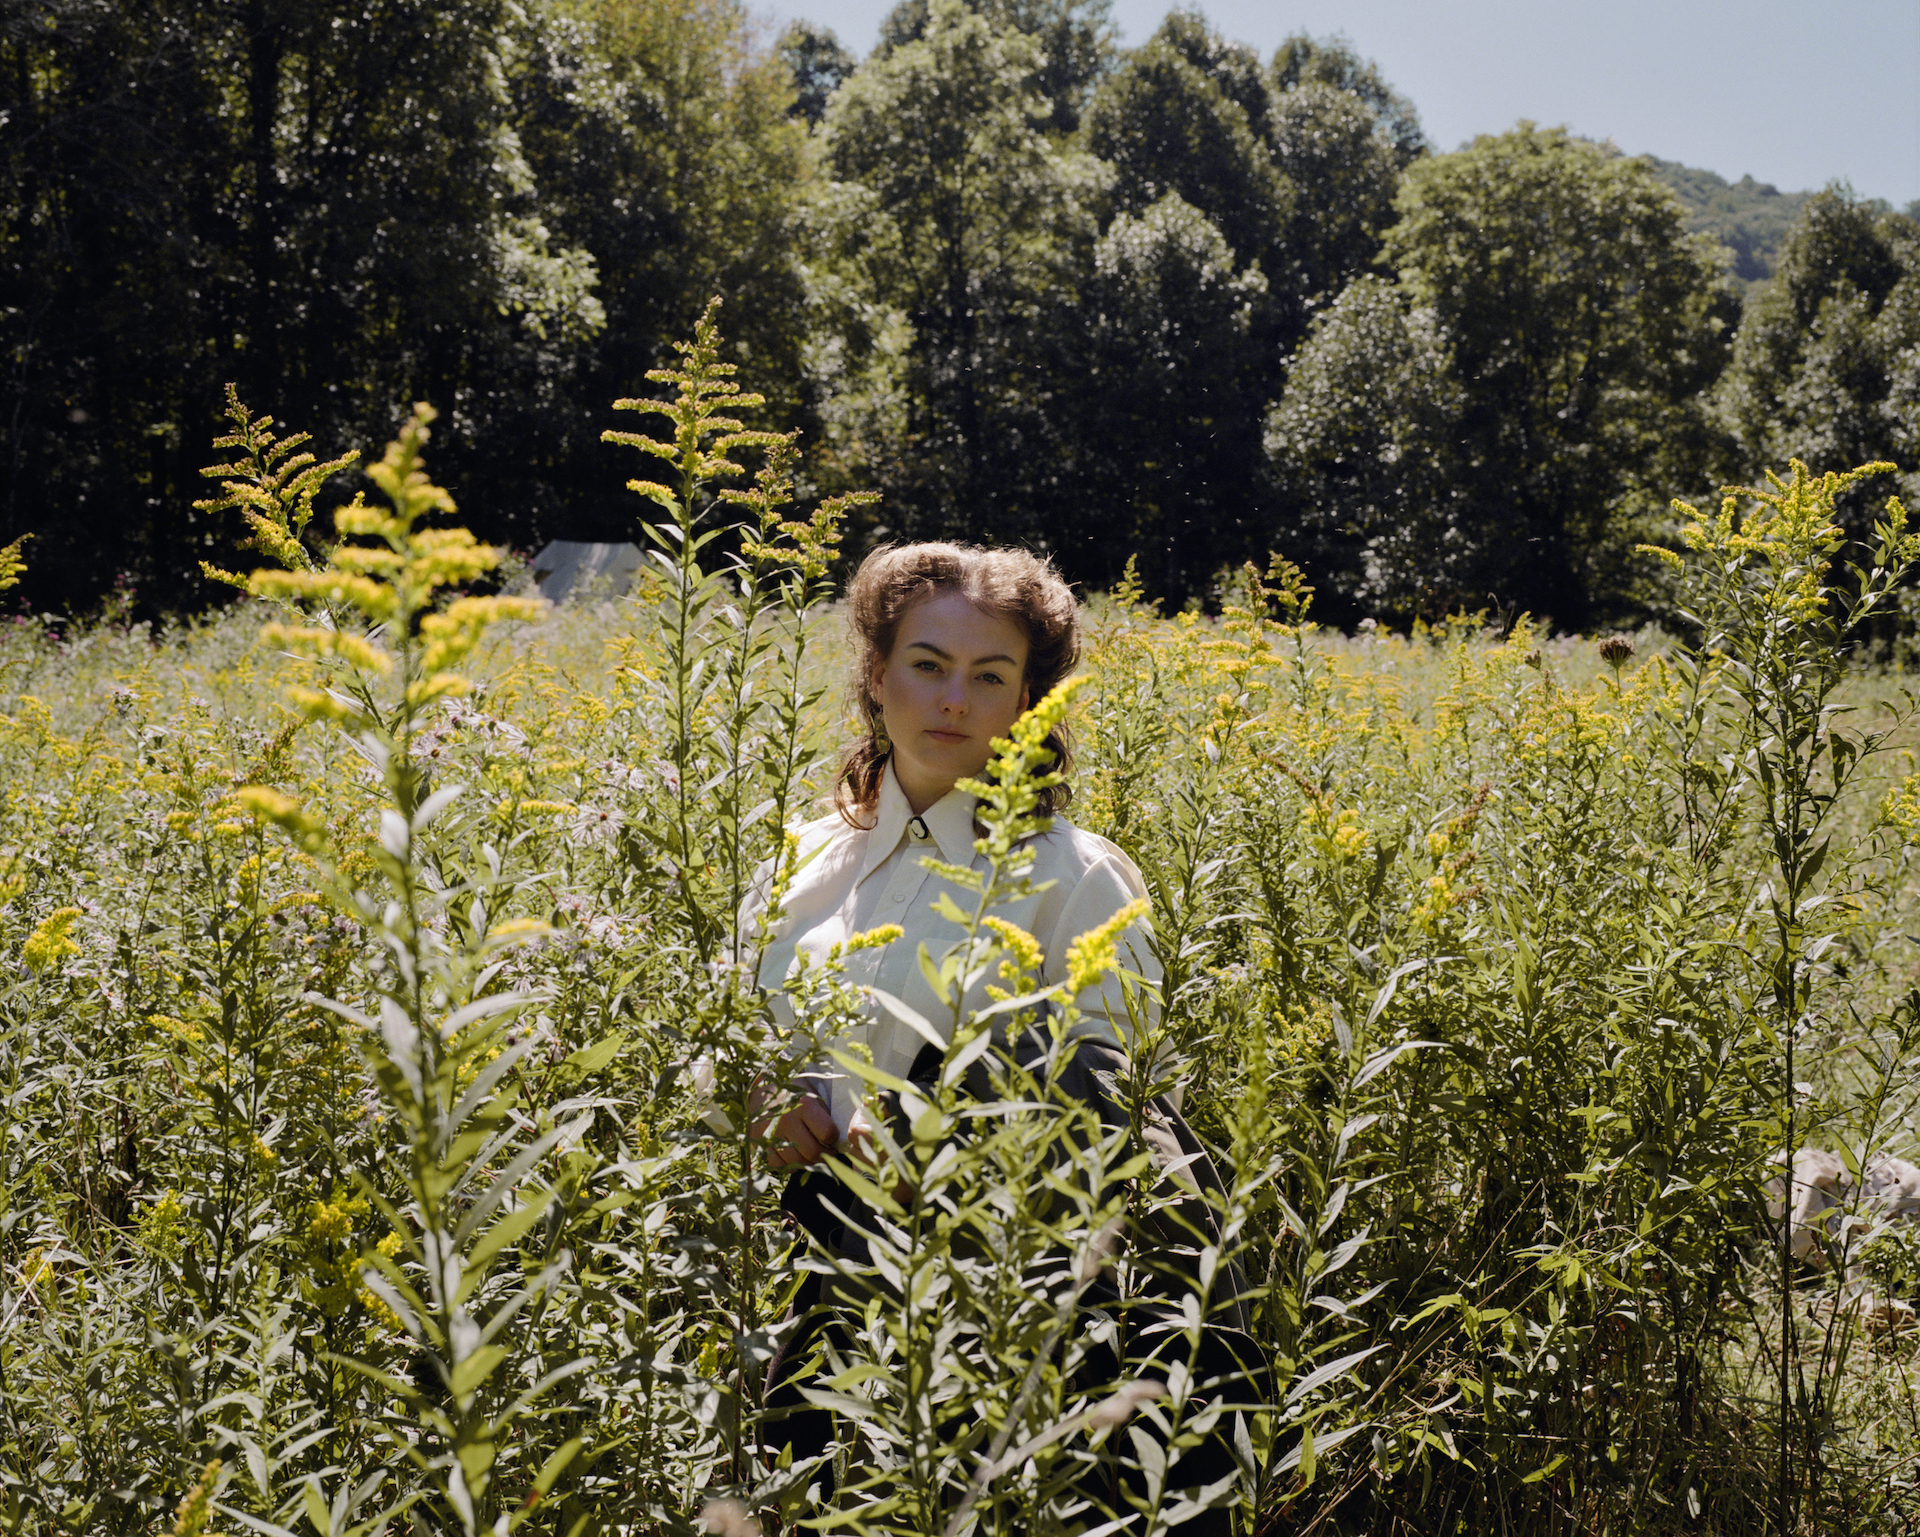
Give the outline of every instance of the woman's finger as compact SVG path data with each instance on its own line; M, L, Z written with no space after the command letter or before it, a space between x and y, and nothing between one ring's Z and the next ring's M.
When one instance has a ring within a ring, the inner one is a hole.
M839 1137L829 1110L816 1097L809 1096L788 1110L779 1120L774 1132L774 1144L768 1151L769 1167L777 1168L796 1163L810 1165L821 1161Z
M820 1146L823 1151L839 1140L838 1128L829 1109L819 1098L809 1095L800 1102L792 1113Z

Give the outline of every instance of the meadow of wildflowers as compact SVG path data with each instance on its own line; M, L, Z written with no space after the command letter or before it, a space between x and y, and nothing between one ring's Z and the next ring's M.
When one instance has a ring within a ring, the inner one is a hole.
M1761 1204L1769 1157L1788 1143L1911 1152L1919 1007L1912 933L1920 807L1901 678L1848 663L1914 554L1894 508L1876 550L1842 551L1825 515L1839 482L1796 474L1693 523L1681 552L1690 639L1580 641L1465 621L1412 635L1322 633L1290 568L1240 572L1216 616L1162 616L1130 586L1090 600L1084 684L1040 705L990 770L976 903L929 965L947 997L985 968L1034 1016L1032 940L992 912L1017 882L1046 721L1066 712L1078 735L1074 819L1126 847L1148 879L1164 1006L1140 1006L1128 1104L1176 1082L1222 1177L1186 1271L1201 1280L1158 1358L1176 1390L1211 1313L1243 1304L1272 1372L1241 1390L1237 1480L1197 1489L1181 1467L1219 1417L1087 1365L1133 1287L1094 1280L1154 1262L1127 1234L1190 1198L1174 1177L1007 1062L991 1113L963 1087L988 1021L957 1016L948 1072L904 1098L868 1263L805 1256L746 1132L756 1104L859 1007L829 970L795 982L796 1039L778 1035L748 980L740 898L828 784L847 728L830 573L842 506L792 512L790 443L748 430L707 326L685 350L660 411L617 442L643 454L635 530L656 558L631 595L554 612L522 596L473 596L500 557L464 535L430 473L430 412L408 423L323 552L300 536L318 482L267 423L238 413L221 480L267 562L236 609L155 639L108 624L0 638L0 942L12 947L0 1068L0 1515L17 1532L773 1532L1159 1532L1224 1502L1243 1532L1876 1531L1920 1513L1913 1345L1847 1304L1847 1264L1884 1289L1907 1274L1905 1239L1860 1215L1822 1277L1783 1271ZM831 1267L850 1342L815 1379L846 1429L830 1470L771 1456L757 1391L804 1263ZM1113 964L1096 934L1074 956L1080 973Z

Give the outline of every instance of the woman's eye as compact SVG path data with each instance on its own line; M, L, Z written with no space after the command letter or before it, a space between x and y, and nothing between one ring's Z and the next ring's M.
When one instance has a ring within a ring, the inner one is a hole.
M1000 675L996 673L988 672L979 675L979 681L991 685L998 685L1003 681Z

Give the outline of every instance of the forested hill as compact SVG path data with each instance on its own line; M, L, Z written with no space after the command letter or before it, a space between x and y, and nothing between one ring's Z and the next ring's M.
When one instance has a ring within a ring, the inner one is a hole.
M951 535L1039 546L1088 589L1113 584L1128 567L1167 606L1216 601L1223 569L1277 555L1303 568L1328 621L1525 609L1573 629L1660 613L1666 597L1637 545L1673 535L1670 504L1800 455L1821 468L1920 460L1920 224L1840 191L1776 196L1529 124L1438 154L1410 101L1346 43L1296 35L1267 57L1179 9L1137 48L1118 47L1108 0L900 0L865 61L816 26L769 38L743 0L143 0L42 0L0 30L0 540L31 533L27 598L41 612L94 606L119 583L139 615L190 612L224 597L200 565L245 566L238 508L206 503L228 384L323 456L379 451L416 400L438 408L430 458L477 536L528 550L551 538L630 539L643 509L603 431L639 425L612 402L640 395L715 294L728 355L766 401L752 425L801 432L803 483L819 493L878 490L848 542ZM356 468L322 488L310 540L364 481ZM1741 281L1687 236L1690 221L1735 246Z
M1713 235L1733 253L1733 276L1752 292L1771 277L1789 229L1812 194L1807 192L1782 192L1770 183L1756 182L1750 174L1731 184L1716 173L1648 155L1660 178L1673 188L1687 208L1689 229Z

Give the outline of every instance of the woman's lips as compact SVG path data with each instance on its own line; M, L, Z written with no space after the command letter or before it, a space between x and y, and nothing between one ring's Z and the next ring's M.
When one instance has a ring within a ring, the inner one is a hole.
M954 744L967 740L966 734L949 731L937 730L929 730L927 734L936 741L945 744Z

